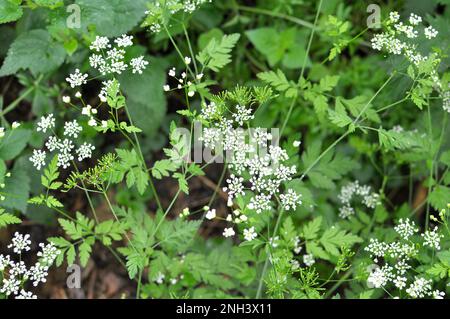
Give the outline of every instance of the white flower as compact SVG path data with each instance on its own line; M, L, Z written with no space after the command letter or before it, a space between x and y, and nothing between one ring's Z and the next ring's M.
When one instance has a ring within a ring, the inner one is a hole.
M165 276L163 273L159 272L154 280L157 284L162 284L164 282Z
M73 150L74 146L72 141L68 139L64 139L60 144L59 142L58 151L59 149L57 165L58 167L62 167L65 169L70 166L70 162L74 159L74 157L71 153L72 149Z
M250 202L247 207L250 209L255 210L257 214L259 214L264 211L268 211L271 210L271 195L262 194L258 194L250 199Z
M210 209L212 210L208 210L205 216L206 219L211 220L215 218L216 216L216 210L214 209Z
M45 144L45 145L51 153L52 152L56 149L59 149L61 141L61 140L55 136L50 136L48 140Z
M201 79L203 78L204 74L202 73L200 73L196 75L196 79L200 80Z
M174 68L173 68L169 70L168 75L172 77L175 77L176 73L176 69Z
M225 228L223 234L224 237L231 237L235 235L235 232L232 227L228 228Z
M76 120L74 120L70 122L65 122L64 127L64 133L62 133L66 136L77 138L79 133L82 131L82 127L80 126Z
M170 91L170 86L168 85L164 85L163 88L163 90L167 92L168 91Z
M400 16L397 11L392 11L394 12L390 12L389 17L390 21L394 23L398 21L400 18Z
M132 68L132 73L137 73L142 74L149 62L143 59L145 58L143 56L139 56L141 57L133 58L130 63L130 64Z
M301 141L296 140L293 142L293 146L297 148L298 147L301 145Z
M415 280L409 287L406 291L412 298L423 298L431 293L431 285L432 281L420 277L416 277Z
M407 286L406 285L407 278L402 276L397 276L393 281L394 285L399 289L402 289Z
M96 69L102 69L106 68L106 62L102 56L98 54L92 54L89 58L89 62L90 66Z
M91 117L88 122L88 125L93 127L96 126L97 126L97 120L96 122L95 118Z
M384 287L388 282L390 277L391 277L391 269L389 266L380 268L376 268L375 270L371 272L367 280L369 284L373 285L373 287L378 288Z
M71 100L70 96L63 96L62 99L63 102L66 103L70 103L71 101Z
M257 235L255 231L255 228L253 226L248 229L244 229L244 232L243 230L245 240L250 241L251 241L257 237Z
M81 98L82 96L81 92L77 91L75 94L76 99L77 98Z
M48 129L53 129L55 126L55 119L53 116L53 114L49 114L47 117L43 116L42 116L37 124L37 129L36 129L38 132L41 131L45 134Z
M41 282L45 283L46 282L46 278L48 275L48 266L41 265L38 261L35 265L31 267L28 275L31 280L33 280L33 286L35 286L35 287Z
M244 122L246 122L254 118L254 116L251 109L246 107L242 105L236 105L236 112L233 113L232 116L239 125L242 126Z
M191 63L191 58L189 57L185 57L184 60L185 64L188 65Z
M70 85L73 88L80 86L87 83L87 80L88 74L82 74L79 69L76 69L74 73L69 75L69 77L65 79Z
M12 243L7 246L9 248L13 248L14 253L21 254L23 250L24 251L29 251L31 243L30 236L31 235L27 234L23 235L15 231L14 238L12 239Z
M431 39L437 36L438 32L438 31L431 26L430 26L426 28L425 27L424 32L425 36L427 39Z
M407 239L416 233L420 229L416 228L415 223L410 221L409 219L400 219L398 224L394 227L394 229L402 238Z
M436 290L432 292L432 295L434 299L443 299L445 296L445 292L442 292L438 290Z
M411 13L409 20L410 24L414 25L418 25L421 21L422 23L422 18L419 16L413 13Z
M242 184L244 180L243 177L238 177L233 174L231 174L229 179L226 180L228 186L223 188L223 191L227 192L230 198L234 198L237 195L244 195L244 185Z
M9 255L6 255L0 254L0 272L3 272L6 268L6 267L11 265L11 260Z
M44 243L40 243L39 246L42 249L37 254L38 257L41 257L42 261L47 265L51 265L59 254L62 253L54 246L53 242L46 245Z
M33 157L32 155L29 159L33 164L34 168L35 166L37 170L40 170L42 166L45 166L46 152L41 150L33 150Z
M15 121L12 123L12 129L14 129L18 128L21 124L19 122Z
M281 204L284 210L291 210L289 209L295 210L297 206L302 204L301 198L301 194L297 194L294 190L290 189L288 189L286 194L280 194L280 198Z
M424 246L428 246L437 250L440 250L440 239L444 237L438 233L438 229L436 226L431 232L430 230L424 231L426 232L420 235L424 238Z
M125 34L124 34L120 37L115 39L114 41L117 45L119 47L128 47L133 45L132 38L133 40L133 36L129 36Z
M94 146L90 144L85 142L75 151L78 156L78 161L80 161L81 163L82 160L87 158L91 158L92 154L92 151L96 149L95 148Z
M17 299L37 299L37 296L31 292L27 291L26 291L23 289L22 289L19 294L14 298Z
M93 108L92 107L92 106L88 104L87 106L86 104L86 106L82 108L82 114L84 115L91 116L91 114L97 114L97 109Z
M12 294L17 295L20 287L20 286L21 281L13 277L8 279L3 279L3 284L1 288L0 287L0 292L5 294L8 296Z
M99 52L104 49L110 48L109 39L106 37L96 36L96 39L91 43L90 48L92 50Z
M308 267L312 266L315 262L314 256L311 254L307 254L303 256L303 261L307 267Z

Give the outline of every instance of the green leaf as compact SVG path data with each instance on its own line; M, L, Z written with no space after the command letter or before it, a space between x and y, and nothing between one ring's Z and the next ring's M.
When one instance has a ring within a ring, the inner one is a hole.
M125 0L98 0L94 1L90 0L76 0L75 3L81 7L81 19L82 27L85 28L91 25L95 25L97 34L109 37L114 37L126 33L136 26L145 15L146 7L146 0L135 0L131 1Z
M311 222L307 223L303 228L302 235L306 240L312 240L317 238L319 230L320 230L322 222L322 217L321 216L314 218Z
M20 5L22 1L23 0L0 0L0 24L6 23L10 22L15 21L22 17L23 13L23 9Z
M439 185L437 185L429 195L429 199L431 204L435 209L439 211L444 208L445 208L447 204L450 200L450 187Z
M31 131L26 129L16 128L18 129L13 129L6 132L5 136L0 140L0 158L4 160L10 160L16 157L25 147L30 139L31 135Z
M0 209L0 228L12 224L17 224L21 223L21 220L17 217L14 215L9 213L5 213L3 209Z
M335 110L329 110L329 118L333 124L337 125L339 127L345 127L352 123L352 119L348 116L344 105L341 103L339 99L336 99L336 101Z
M283 72L279 68L276 72L272 71L262 72L257 74L258 78L259 78L266 83L270 85L280 92L285 92L286 97L290 98L297 96L297 88L294 82L288 80Z
M329 228L325 231L320 239L320 242L325 249L328 253L334 256L339 256L340 254L339 249L344 246L350 248L354 243L362 242L361 238L355 235L348 233L347 234L345 230L341 230L337 227L334 226Z
M30 186L30 176L20 163L18 161L11 172L11 176L5 181L5 188L1 191L8 195L4 201L0 201L0 206L19 210L24 213L26 212L27 204L29 196Z
M63 63L66 55L64 47L60 44L53 41L49 33L45 30L39 29L35 29L21 34L12 44L4 61L3 65L0 70L0 76L5 76L15 73L21 69L29 69L34 73L46 73L55 69Z
M165 159L155 162L155 163L151 171L153 176L157 179L162 179L160 178L165 177L169 176L170 172L173 172L177 170L179 166L178 164L166 159Z
M197 60L205 67L217 72L226 65L231 62L231 56L230 52L236 44L240 37L240 34L234 33L236 34L224 35L219 42L213 37L205 48L197 56Z

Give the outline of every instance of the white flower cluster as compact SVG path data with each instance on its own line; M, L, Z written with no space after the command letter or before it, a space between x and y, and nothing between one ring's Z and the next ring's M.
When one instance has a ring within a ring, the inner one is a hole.
M120 37L115 39L112 45L107 37L97 36L95 40L91 43L90 48L94 53L90 56L89 60L90 66L99 71L102 75L113 74L120 74L125 71L129 67L131 67L132 73L137 73L142 74L149 62L145 60L143 56L140 56L132 59L129 64L125 63L125 56L126 52L125 48L129 47L133 45L133 36L129 36L124 34Z
M388 284L391 284L400 291L404 290L410 298L420 298L429 297L441 299L445 294L437 290L432 291L432 281L424 278L415 276L408 287L408 279L409 277L408 270L412 269L410 263L413 258L418 255L420 247L415 245L410 239L413 235L419 231L414 222L407 219L400 219L394 229L398 235L399 240L388 243L371 238L369 245L365 247L365 251L369 252L374 262L378 264L382 258L384 264L370 272L367 282L377 288L386 288ZM427 231L421 236L425 238L422 247L429 246L436 249L440 248L440 237L436 228L432 231Z
M13 256L0 254L0 271L3 279L0 283L0 292L6 295L7 297L12 295L17 299L36 299L37 296L23 288L26 282L30 281L34 287L38 286L40 282L45 283L48 275L48 270L60 253L60 252L52 243L46 244L40 243L39 246L42 249L36 254L39 258L37 262L28 269L24 262L20 260L23 252L29 251L31 243L30 236L29 234L22 235L16 232L11 243L7 247L13 250L13 252L19 256L19 261L14 261Z
M174 79L177 83L176 87L171 88L169 84L165 84L162 89L167 92L176 89L180 90L181 89L186 89L188 97L193 97L196 91L195 86L193 82L203 79L203 73L198 73L200 74L195 75L195 79L189 79L189 74L185 71L181 72L181 74L177 77L177 71L175 66L168 71L168 76ZM191 58L185 56L184 61L187 67L191 62Z
M151 31L156 33L160 32L164 23L164 18L167 14L166 13L174 14L178 12L192 13L201 5L208 2L210 2L213 0L158 0L148 5L149 9L144 14L148 15L144 24L149 27Z
M74 158L73 151L75 148L74 142L70 138L77 138L82 129L82 128L76 120L64 123L64 128L63 135L69 138L59 139L55 134L49 137L45 144L49 152L57 151L58 159L57 166L65 169L69 167L71 162ZM38 170L45 166L46 156L46 152L42 150L37 150L35 149L32 156L28 159L32 162L34 167ZM37 131L41 131L45 133L49 128L52 132L55 125L55 120L52 114L51 114L46 117L44 115L37 124ZM95 148L92 144L85 143L75 150L78 157L78 161L81 161L92 156L92 152Z
M391 54L405 56L409 61L415 65L419 64L421 61L425 61L427 57L421 54L417 49L417 44L412 43L411 40L419 37L419 31L415 29L422 21L421 17L413 13L409 16L409 25L399 21L400 15L396 12L391 12L386 26L387 30L384 32L374 35L371 41L373 49L380 51L385 51ZM426 39L431 39L437 36L438 32L431 25L426 28L424 28L423 33Z
M358 202L368 208L374 209L380 202L380 195L371 191L371 187L366 185L360 185L358 181L354 181L341 188L340 195L339 193L338 198L343 206L338 210L340 211L339 216L342 218L347 218L356 212L352 206L352 202L355 202L355 197L360 200Z
M210 127L204 127L201 139L206 147L213 149L217 154L224 150L231 155L228 161L232 173L226 181L226 185L223 189L228 195L228 205L232 207L233 201L239 196L243 196L248 190L252 195L246 208L259 214L265 211L270 211L275 197L279 197L282 208L287 211L295 209L302 204L301 195L296 193L293 189L287 189L285 193L280 193L284 183L290 181L293 175L297 173L295 165L286 165L285 163L289 158L286 150L277 145L268 145L273 138L272 134L261 128L251 129L248 137L242 128L253 118L252 110L249 106L238 105L232 110L212 102L210 104L204 103L200 117L209 122ZM236 223L248 222L248 218L245 213L235 209L234 216L230 215L225 220ZM254 228L249 227L244 232L245 240L253 240ZM234 235L234 230L230 227L224 230L224 237L230 237ZM231 110L231 120L225 116L224 110Z

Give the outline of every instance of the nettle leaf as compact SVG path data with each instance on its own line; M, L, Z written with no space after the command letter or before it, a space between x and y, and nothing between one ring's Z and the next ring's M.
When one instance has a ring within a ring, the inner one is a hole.
M20 4L21 4L22 0L0 0L0 24L6 23L10 22L15 21L21 18L23 14L23 10Z
M272 67L281 61L283 65L288 68L299 68L301 67L306 56L306 51L304 45L306 42L306 36L307 34L300 31L296 28L290 28L280 31L270 27L264 27L256 29L245 31L246 35L258 51L264 55L269 63ZM308 57L306 67L311 65Z
M1 191L9 195L2 201L0 201L0 206L18 210L25 213L27 206L29 196L30 188L30 176L20 163L16 162L15 166L11 172L11 176L5 181L5 188Z
M95 25L95 29L98 34L109 37L114 37L126 33L136 26L145 15L146 7L146 0L135 0L131 1L125 0L98 0L94 1L88 0L76 0L75 4L79 5L81 9L81 19L82 27L86 28L91 25Z
M236 34L224 35L219 42L213 37L205 48L197 56L197 60L204 66L216 72L217 72L226 65L231 62L231 56L230 52L236 44L240 37L240 34L234 33Z
M4 160L10 160L16 157L26 146L31 136L31 131L26 129L16 128L18 129L9 130L5 135L0 141L0 158Z
M21 220L19 218L12 214L4 212L4 210L2 209L0 209L0 228L9 225L13 224L17 224L21 223Z
M36 29L21 34L12 44L4 61L3 65L0 70L0 76L12 75L21 69L29 69L34 73L47 73L59 67L64 61L66 53L64 47L60 44L54 41L46 30Z

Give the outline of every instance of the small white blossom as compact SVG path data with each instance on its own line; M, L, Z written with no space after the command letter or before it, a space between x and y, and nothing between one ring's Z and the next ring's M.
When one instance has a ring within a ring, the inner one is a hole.
M281 204L284 210L295 210L297 206L302 204L301 198L301 194L297 194L294 190L288 188L287 193L283 194L280 195L280 198Z
M70 103L71 101L71 100L70 96L63 96L62 99L63 102L66 103Z
M311 254L307 254L303 256L303 262L307 267L311 267L315 262L314 256Z
M9 248L13 248L14 253L21 254L23 250L24 251L29 251L31 243L30 236L31 235L27 234L23 235L15 231L14 238L12 239L12 243L7 246Z
M424 246L428 246L437 250L440 250L440 239L444 237L438 233L438 229L436 226L434 229L430 231L430 230L425 231L425 233L421 234L424 239Z
M114 41L117 45L119 47L128 47L133 45L132 38L133 40L133 36L129 36L125 34L124 34L120 37L115 39Z
M77 138L79 133L82 131L82 127L80 126L76 120L74 120L70 122L65 122L64 127L64 133L62 133L66 136Z
M142 74L149 62L143 59L145 58L143 56L139 56L141 57L133 58L130 63L130 64L132 68L132 73L137 73Z
M95 40L91 43L90 48L92 50L99 52L102 50L109 48L110 48L109 39L106 37L97 36Z
M424 29L424 33L426 38L429 39L435 38L438 34L438 31L431 26L428 27Z
M235 232L232 227L228 228L225 228L223 234L223 236L227 238L227 237L231 237L235 235Z
M33 154L29 159L33 164L34 168L35 166L38 171L39 169L40 171L41 167L45 166L46 152L41 150L33 150Z
M55 127L55 119L53 116L53 114L49 114L47 117L43 116L42 116L37 124L37 129L36 129L38 132L41 131L45 134L47 130L52 129Z
M79 69L76 69L74 73L70 74L68 78L66 78L66 80L70 85L73 88L80 86L87 83L87 80L88 74L82 74Z
M246 241L251 241L257 237L257 235L255 231L255 228L253 226L248 229L244 229L244 237Z
M206 219L211 220L215 218L216 216L216 210L214 209L210 209L212 210L208 210L205 216Z

